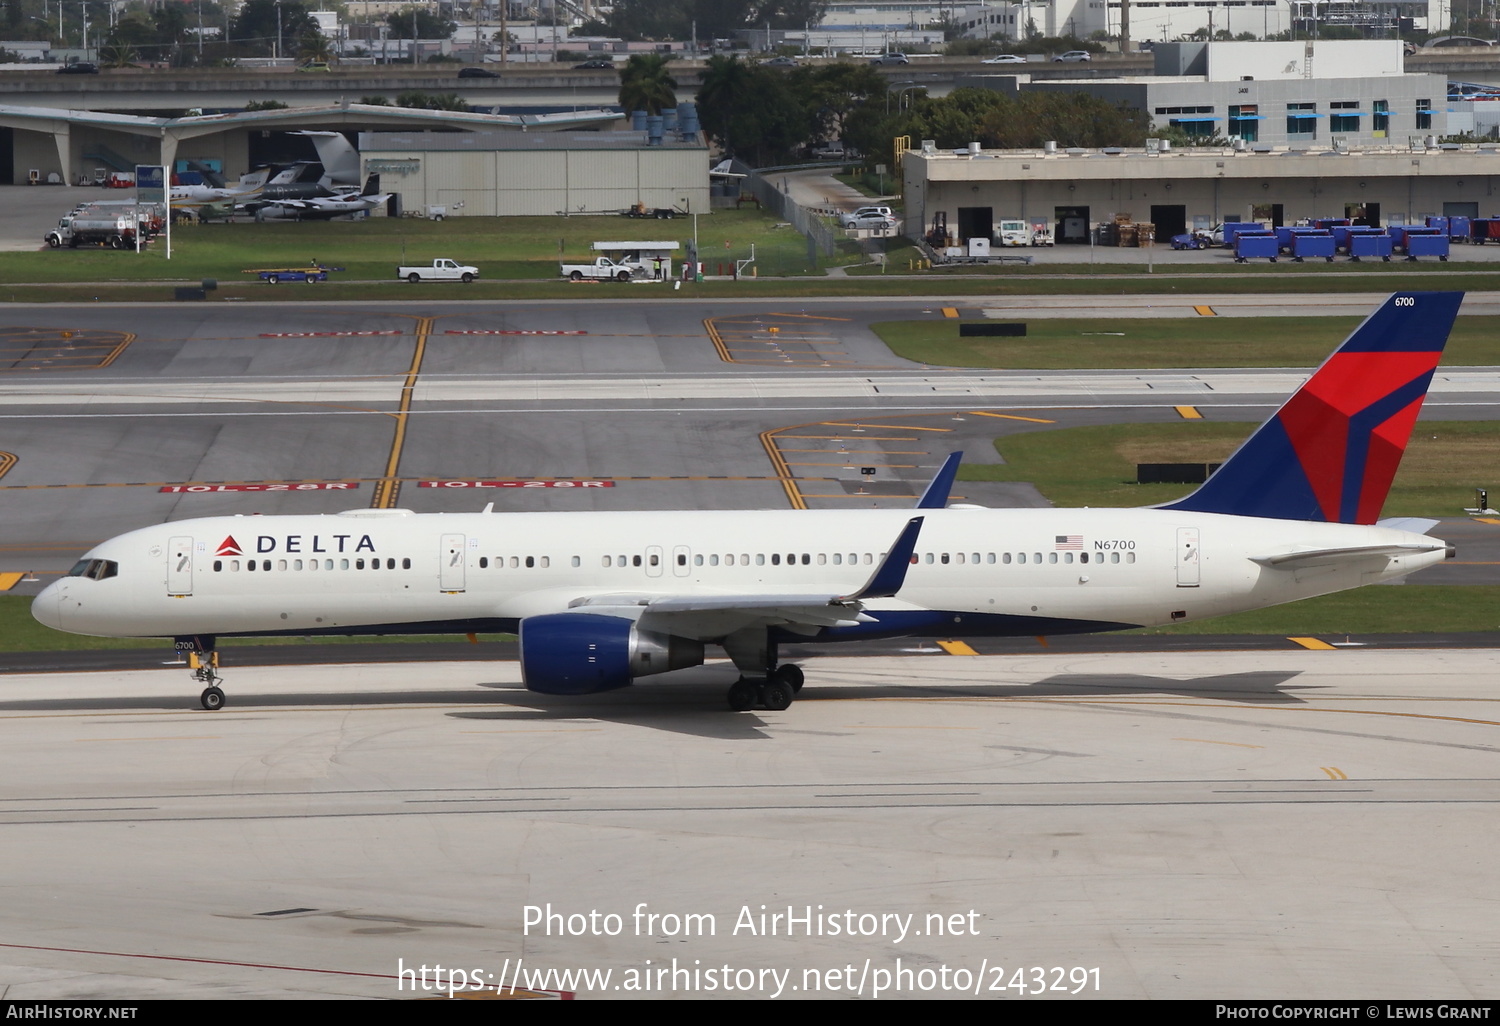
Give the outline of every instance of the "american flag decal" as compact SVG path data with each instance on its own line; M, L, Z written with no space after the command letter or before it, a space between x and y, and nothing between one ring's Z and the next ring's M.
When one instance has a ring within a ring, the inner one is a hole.
M1081 550L1083 547L1082 537L1078 535L1067 535L1065 536L1055 536L1055 550Z

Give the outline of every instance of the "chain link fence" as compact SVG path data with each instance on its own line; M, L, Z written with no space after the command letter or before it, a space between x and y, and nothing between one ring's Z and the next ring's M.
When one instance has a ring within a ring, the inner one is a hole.
M826 260L832 259L837 251L837 241L834 230L825 218L831 214L802 206L777 188L770 179L753 172L744 180L743 187L756 196L762 206L780 219L789 223L808 240L808 260L815 264L819 258Z

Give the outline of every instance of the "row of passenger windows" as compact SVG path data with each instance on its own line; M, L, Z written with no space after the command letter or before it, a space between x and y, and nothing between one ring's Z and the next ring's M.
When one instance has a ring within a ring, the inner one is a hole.
M385 569L394 570L398 567L398 560L394 558L379 559L362 557L354 559L347 558L318 560L280 559L274 561L274 569L279 571L358 570L370 569L375 570ZM214 560L213 572L224 572L255 571L268 572L273 570L273 561L269 559L259 560L249 559L245 560L234 559L230 560ZM399 561L400 569L411 570L411 558L404 558Z
M912 564L966 565L1023 564L1069 564L1136 563L1134 551L1095 552L1056 551L1048 553L962 553L921 553L912 555ZM746 566L873 565L878 557L873 553L756 553L693 554L691 560L693 567ZM600 564L606 568L657 567L663 564L660 552L644 555L603 555ZM494 568L549 568L550 561L548 556L493 557ZM689 559L688 553L677 553L674 558L677 566L687 567ZM478 564L482 570L491 565L490 557L480 557ZM575 556L570 560L573 567L581 566L581 557Z
M922 553L912 555L912 564L970 565L1017 564L1074 564L1105 563L1136 563L1134 551L1101 553L1056 551L1025 553ZM380 570L411 569L411 558L365 558L315 559L214 560L213 572L285 571ZM695 554L692 560L694 566L718 566L873 565L877 557L872 553L804 553L728 554ZM497 568L550 568L550 556L510 556L506 557L479 557L479 569ZM602 567L659 567L660 554L602 556ZM84 561L74 567L71 576L113 576L118 567L109 561ZM688 555L680 552L676 557L678 567L687 565ZM579 568L582 558L573 555L571 565Z

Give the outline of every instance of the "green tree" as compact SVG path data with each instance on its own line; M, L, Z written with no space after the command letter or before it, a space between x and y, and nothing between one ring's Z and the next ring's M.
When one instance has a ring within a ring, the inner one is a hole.
M469 104L456 94L430 94L418 91L399 93L395 101L395 106L407 108L466 112L470 110Z
M386 22L393 38L414 38L412 34L415 29L417 39L449 39L458 27L456 22L433 14L424 8L413 6L408 6L386 16Z
M797 28L820 22L827 7L827 0L616 0L608 23L612 31L626 39L683 40L690 38L695 23L699 39L727 37L742 29L763 27L768 24L774 29Z
M782 74L778 70L745 63L737 57L713 56L706 65L697 99L699 115L703 128L723 150L760 167L784 159L811 137L816 123L811 106L814 101L802 86L804 79Z
M299 61L321 62L330 63L335 62L337 58L330 41L318 31L304 33L299 37L297 45L297 56Z
M791 84L808 112L811 135L826 139L842 139L846 137L847 122L856 111L871 105L884 107L888 91L887 79L868 63L841 61L836 63L795 69Z
M280 37L278 41L278 6L275 0L247 0L240 8L231 28L231 40L240 50L259 55L270 55L277 52L287 56L294 50L294 42L310 30L317 31L317 23L311 16L307 7L298 2L284 2L279 5Z
M123 68L132 66L139 56L134 47L128 45L108 44L100 48L100 58L103 66L111 68Z
M677 82L668 71L669 57L653 53L632 55L620 71L621 82L618 100L625 111L646 110L653 115L660 114L661 110L675 107Z

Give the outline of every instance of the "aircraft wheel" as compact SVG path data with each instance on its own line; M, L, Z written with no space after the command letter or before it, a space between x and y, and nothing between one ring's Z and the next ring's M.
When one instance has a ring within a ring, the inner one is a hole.
M792 703L794 696L793 690L788 684L775 680L767 683L761 690L761 702L768 711L781 711L787 709Z
M805 683L805 674L799 665L787 663L778 667L773 676L775 680L791 688L794 694L799 693Z
M204 690L199 698L204 709L210 711L217 711L222 708L226 700L224 692L217 687L209 687Z
M728 704L733 711L746 711L752 708L755 704L757 696L755 687L743 678L739 678L730 688L728 692Z
M407 277L407 281L412 284L417 284L420 280L420 275L416 273L410 273Z

